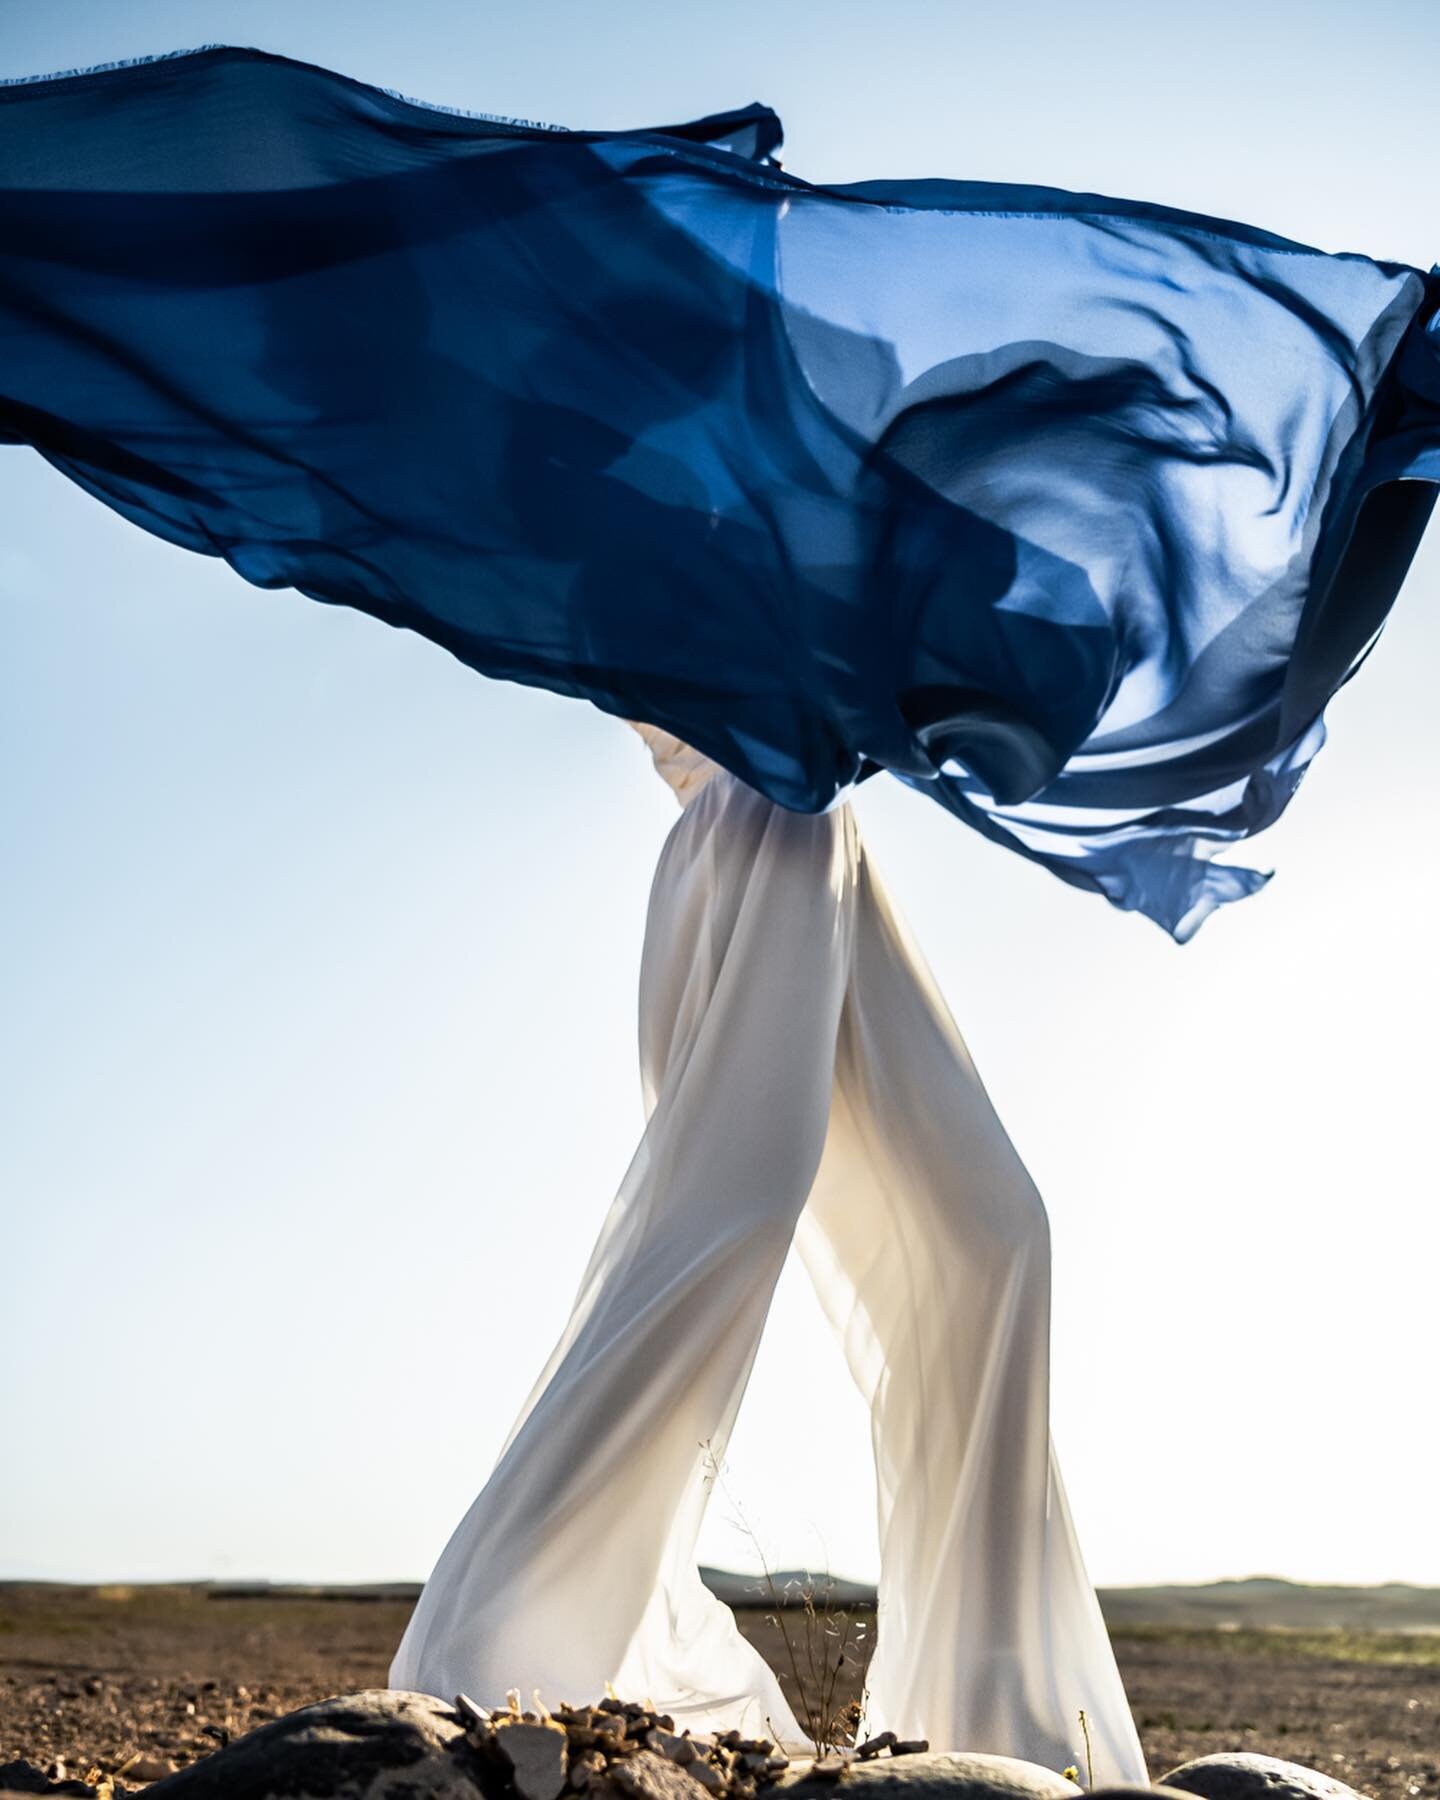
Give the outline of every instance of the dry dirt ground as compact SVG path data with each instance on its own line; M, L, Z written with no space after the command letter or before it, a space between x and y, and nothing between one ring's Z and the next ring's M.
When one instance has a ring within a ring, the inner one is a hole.
M70 1773L116 1769L136 1752L182 1766L269 1718L329 1695L385 1684L387 1663L409 1613L409 1601L299 1598L218 1599L184 1588L48 1588L0 1588L0 1763L21 1755L43 1765L62 1760ZM1221 1749L1256 1749L1326 1770L1378 1800L1440 1800L1440 1637L1385 1637L1369 1634L1118 1630L1117 1654L1154 1778L1191 1756ZM763 1611L741 1611L739 1620L796 1698L791 1651L805 1687L811 1625L793 1608L784 1615L791 1648ZM839 1705L860 1692L864 1652L849 1661L834 1698ZM864 1650L873 1645L874 1619L857 1613L850 1629L865 1623ZM1083 1746L1076 1726L1076 1760L1084 1776Z

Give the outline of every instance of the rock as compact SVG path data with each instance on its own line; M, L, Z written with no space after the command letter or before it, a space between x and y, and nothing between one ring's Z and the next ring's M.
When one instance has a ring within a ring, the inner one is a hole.
M144 1754L125 1766L124 1775L127 1780L138 1783L148 1783L162 1780L177 1773L177 1765L172 1759L154 1754Z
M848 1751L817 1765L807 1760L788 1767L770 1740L729 1732L719 1736L675 1734L669 1715L631 1704L532 1710L493 1711L460 1698L453 1708L430 1696L379 1689L321 1702L265 1725L148 1788L146 1800L410 1800L562 1800L566 1783L590 1800L776 1800L1080 1800L1079 1786L1045 1768L992 1754L896 1754L902 1746L890 1743L867 1761ZM1131 1800L1274 1800L1355 1800L1335 1783L1329 1788L1219 1795L1201 1789L1169 1796L1139 1789ZM0 1771L0 1787L54 1794L50 1781L27 1789L27 1770L17 1766ZM125 1780L149 1781L148 1763L123 1771Z
M705 1800L705 1789L691 1771L700 1765L692 1763L688 1769L651 1750L642 1749L623 1761L612 1763L602 1781L628 1800Z
M87 1783L69 1777L64 1763L54 1763L44 1769L25 1759L17 1759L0 1766L0 1800L16 1795L89 1796L93 1800L95 1790Z
M1091 1790L1087 1796L1087 1800L1181 1800L1183 1790L1173 1789L1161 1784L1148 1786L1119 1783Z
M575 1792L584 1792L595 1778L603 1773L607 1765L604 1755L595 1749L582 1751L578 1756L572 1755L569 1766L569 1784Z
M648 1748L675 1762L686 1763L693 1761L697 1752L691 1740L681 1735L657 1727L647 1731L644 1740Z
M900 1756L880 1755L847 1764L839 1790L855 1800L1059 1800L1082 1793L1080 1787L1052 1770L1023 1760L985 1753L943 1752ZM810 1795L835 1800L837 1783L812 1776L812 1764L800 1762L765 1792L775 1800L809 1800Z
M563 1727L542 1720L501 1722L495 1729L495 1745L510 1768L515 1789L521 1800L557 1800L565 1784L567 1771L567 1738Z
M0 1766L0 1792L6 1795L19 1794L33 1795L50 1793L52 1786L51 1777L46 1770L26 1759L17 1759Z
M489 1725L492 1716L489 1709L480 1706L464 1693L456 1695L454 1703L455 1708L469 1728L483 1729Z
M405 1795L405 1800L482 1800L478 1759L454 1710L432 1696L388 1690L373 1690L320 1702L268 1723L146 1791L146 1800L264 1800L281 1793L289 1800L377 1800L381 1794Z
M1239 1752L1210 1754L1182 1764L1162 1778L1162 1785L1210 1800L1357 1800L1356 1792L1340 1781L1319 1771L1263 1754Z
M7 1794L43 1794L49 1789L49 1778L43 1769L25 1759L17 1759L0 1766L0 1790Z

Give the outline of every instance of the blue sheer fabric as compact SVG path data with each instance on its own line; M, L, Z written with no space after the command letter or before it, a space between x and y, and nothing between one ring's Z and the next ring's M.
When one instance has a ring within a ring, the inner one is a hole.
M1307 247L1218 219L1062 190L925 180L817 188L776 165L780 123L763 107L676 127L615 133L567 131L428 108L320 69L248 50L222 48L0 87L0 426L138 525L225 560L249 581L351 606L425 634L483 673L543 686L673 731L785 807L816 811L879 765L994 839L1186 938L1216 905L1252 892L1266 877L1210 859L1278 816L1323 739L1322 708L1381 628L1424 526L1440 474L1440 274Z

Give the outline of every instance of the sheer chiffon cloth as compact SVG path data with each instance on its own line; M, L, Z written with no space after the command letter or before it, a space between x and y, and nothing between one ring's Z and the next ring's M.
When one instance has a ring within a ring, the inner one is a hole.
M1087 1711L1096 1782L1147 1780L1146 1768L1093 1589L1084 1570L1048 1431L1049 1248L1045 1210L993 1110L934 982L878 880L848 805L815 817L781 809L664 733L644 732L685 809L663 848L652 892L641 974L641 1058L649 1125L592 1255L569 1322L485 1486L442 1553L394 1659L391 1686L495 1702L512 1686L579 1701L605 1690L656 1700L683 1725L767 1732L794 1749L807 1741L772 1672L697 1576L695 1540L789 1245L796 1242L872 1413L881 1553L878 1647L870 1670L866 1725L948 1747L1013 1754L1058 1769L1083 1758L1078 1712ZM824 1516L825 1457L799 1445L783 1447Z

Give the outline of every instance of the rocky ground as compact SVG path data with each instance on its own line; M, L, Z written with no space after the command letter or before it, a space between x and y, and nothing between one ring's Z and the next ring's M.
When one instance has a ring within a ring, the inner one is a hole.
M19 1756L83 1775L92 1768L117 1772L130 1784L185 1766L260 1723L325 1696L381 1685L409 1609L409 1602L290 1598L218 1599L184 1588L90 1589L0 1588L0 1763ZM1440 1800L1440 1640L1362 1634L1125 1630L1116 1634L1117 1653L1153 1774L1215 1749L1263 1751L1331 1773L1377 1800ZM807 1702L809 1634L814 1628L797 1609L784 1614L790 1644L762 1611L740 1613L741 1624L781 1675L803 1718ZM852 1622L852 1655L832 1697L838 1711L859 1694L874 1621L859 1614ZM1077 1731L1076 1756L1083 1776L1083 1748ZM853 1626L868 1626L857 1644Z

